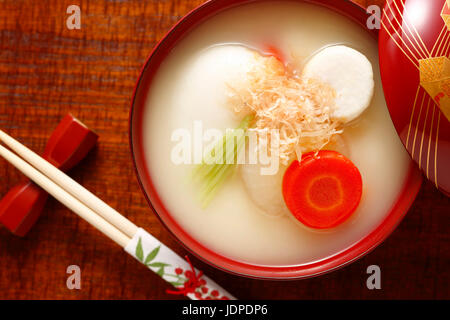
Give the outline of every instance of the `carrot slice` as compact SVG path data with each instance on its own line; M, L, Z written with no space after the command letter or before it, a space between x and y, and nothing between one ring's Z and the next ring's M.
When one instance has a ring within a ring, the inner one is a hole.
M301 163L294 161L287 170L284 176L282 186L284 199L287 206L295 218L307 226L312 228L321 229L333 228L347 220L354 212L357 208L360 202L362 194L362 180L361 175L357 167L348 159L338 152L325 150L317 153L310 153L303 155Z

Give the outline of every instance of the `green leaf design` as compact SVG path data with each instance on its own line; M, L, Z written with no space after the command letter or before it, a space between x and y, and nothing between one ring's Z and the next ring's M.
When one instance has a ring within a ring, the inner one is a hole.
M163 268L167 266L170 266L170 264L163 263L159 262L155 262L147 265L150 267L154 267L159 268L157 267Z
M158 247L157 247L150 252L145 259L145 260L144 264L148 265L157 255L159 253L160 247L159 245Z
M139 238L138 243L136 247L136 249L135 254L139 261L143 262L144 257L142 256L144 255L143 250L141 238Z
M175 287L181 286L184 285L185 282L180 282L182 281L176 282L177 281L173 282L168 282Z
M156 273L161 277L165 276L164 275L164 267L161 267Z

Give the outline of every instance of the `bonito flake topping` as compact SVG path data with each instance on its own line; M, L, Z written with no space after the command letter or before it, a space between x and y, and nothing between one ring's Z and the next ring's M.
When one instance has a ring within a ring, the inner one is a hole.
M279 155L281 163L286 165L296 157L300 161L303 153L320 150L330 143L335 135L342 133L342 125L339 121L332 118L336 93L332 87L322 82L312 79L303 79L287 68L282 62L271 56L263 56L255 52L255 64L247 74L245 79L232 83L227 84L230 89L229 100L230 105L235 113L241 115L254 114L254 125L251 130L257 131L261 143L266 144L273 153L275 148L270 145L271 137L271 131L275 129L279 134Z

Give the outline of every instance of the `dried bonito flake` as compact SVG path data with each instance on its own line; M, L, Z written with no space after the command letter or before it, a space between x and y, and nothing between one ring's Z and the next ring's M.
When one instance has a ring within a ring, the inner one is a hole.
M281 163L286 165L295 158L301 159L303 153L320 150L332 141L333 136L342 133L342 124L331 117L335 106L334 102L336 95L335 91L331 86L314 79L304 79L287 69L283 63L271 56L263 56L255 53L256 64L247 74L245 80L227 84L230 89L229 104L235 113L240 115L253 114L255 118L253 130L263 134L258 135L267 139L261 143L269 145L271 140L270 132L275 129L279 134L279 155Z

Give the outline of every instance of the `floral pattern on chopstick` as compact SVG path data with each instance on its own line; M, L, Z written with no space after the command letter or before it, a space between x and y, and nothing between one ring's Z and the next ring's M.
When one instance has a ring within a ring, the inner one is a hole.
M144 248L143 242L141 237L139 237L134 251L134 257L162 278L176 288L176 290L167 290L167 293L177 295L183 295L195 300L229 300L230 298L225 295L220 293L216 288L208 286L208 282L203 277L202 271L196 271L187 255L186 258L188 269L185 262L184 265L173 266L170 262L158 257L161 249L161 244L151 249L148 254L145 255L146 250Z

